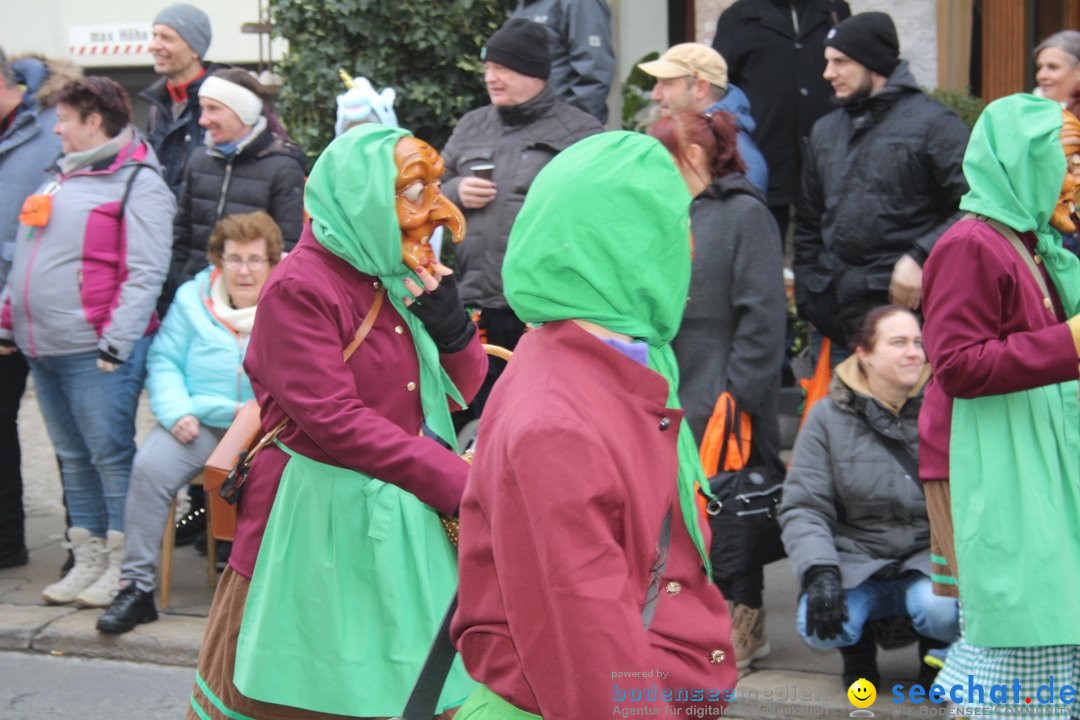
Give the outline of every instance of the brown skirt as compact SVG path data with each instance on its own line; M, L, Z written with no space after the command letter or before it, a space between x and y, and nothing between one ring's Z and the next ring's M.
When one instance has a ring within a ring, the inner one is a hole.
M342 720L350 716L322 713L254 700L241 694L232 682L236 647L244 608L251 582L228 566L221 576L213 601L199 657L197 675L187 712L187 720L233 720L238 716L261 720ZM434 720L449 720L458 712L456 707L437 716ZM349 720L391 720L388 718L352 718Z
M950 487L948 481L930 481L924 483L927 510L931 531L931 575L933 591L940 596L958 598L957 571L951 504Z
M214 597L199 657L197 675L187 714L188 720L233 720L237 715L228 715L226 711L261 720L341 720L347 716L315 712L253 700L241 694L232 682L237 641L244 608L251 582L228 567L223 572Z

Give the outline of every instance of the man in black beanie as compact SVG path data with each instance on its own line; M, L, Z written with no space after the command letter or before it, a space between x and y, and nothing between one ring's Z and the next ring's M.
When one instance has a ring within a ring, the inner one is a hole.
M530 185L541 169L559 152L578 140L603 130L596 118L557 98L547 82L551 69L547 32L543 25L523 18L510 18L488 41L480 54L485 66L484 79L491 104L464 114L441 153L446 167L441 191L464 211L467 220L466 239L457 247L456 270L462 300L476 315L487 342L513 349L525 328L508 306L502 291L501 264L506 251L508 235ZM489 367L489 378L470 406L478 417L488 392L504 364L494 358Z
M880 12L866 12L851 16L828 31L824 43L825 79L832 87L837 109L819 119L812 129L804 163L802 189L797 211L794 256L796 302L801 317L832 341L834 360L845 357L853 349L854 333L867 311L892 302L917 311L921 300L922 265L939 236L959 217L959 199L968 190L961 168L969 130L950 110L924 94L900 54L898 35L890 15Z

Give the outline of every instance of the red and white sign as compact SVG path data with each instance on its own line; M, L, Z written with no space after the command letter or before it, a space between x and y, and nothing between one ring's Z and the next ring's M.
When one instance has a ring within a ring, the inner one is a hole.
M151 40L151 24L76 25L69 28L69 54L75 57L110 55L134 55L148 52L148 47Z

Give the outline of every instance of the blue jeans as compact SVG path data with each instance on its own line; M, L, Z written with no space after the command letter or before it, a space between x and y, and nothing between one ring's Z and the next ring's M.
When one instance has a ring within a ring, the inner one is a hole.
M958 606L956 599L933 595L931 579L920 573L913 573L900 579L887 581L871 579L846 592L848 617L839 636L829 640L823 640L816 635L808 636L806 630L807 597L805 593L800 597L796 620L798 633L809 646L823 650L854 645L860 639L865 622L893 616L909 615L917 634L951 643L959 637Z
M98 351L70 355L28 358L37 398L50 438L60 462L65 498L72 526L89 529L94 536L104 537L107 529L124 530L124 509L135 448L135 414L145 375L146 353L152 338L144 336L134 347L131 356L112 373L103 372L97 368Z

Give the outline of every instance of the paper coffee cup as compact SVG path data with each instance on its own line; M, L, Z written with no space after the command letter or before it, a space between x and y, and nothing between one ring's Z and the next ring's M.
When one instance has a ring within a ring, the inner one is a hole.
M471 166L470 169L475 177L481 178L489 181L493 180L494 164L477 164Z

